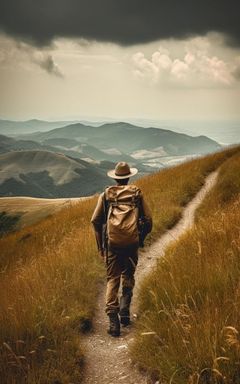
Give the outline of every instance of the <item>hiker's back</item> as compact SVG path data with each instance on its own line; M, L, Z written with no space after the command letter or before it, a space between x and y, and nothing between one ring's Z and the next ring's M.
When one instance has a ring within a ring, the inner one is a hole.
M139 208L141 196L141 191L136 185L118 185L109 187L105 191L105 195L107 210L107 218L106 233L108 245L111 247L115 247L122 248L134 245L138 246L139 242L139 231L138 227L139 213Z
M120 322L123 326L127 326L131 323L130 318L130 306L135 282L134 275L138 260L138 246L143 247L145 236L151 231L152 225L152 221L151 214L145 201L144 197L139 188L132 184L128 185L129 178L137 174L138 170L135 168L130 168L126 162L118 162L113 170L108 171L107 175L116 181L118 185L109 187L99 196L91 221L94 227L100 259L105 261L107 277L106 308L106 312L110 320L108 332L110 335L116 337L120 335ZM122 293L119 303L118 296L118 291L121 283Z

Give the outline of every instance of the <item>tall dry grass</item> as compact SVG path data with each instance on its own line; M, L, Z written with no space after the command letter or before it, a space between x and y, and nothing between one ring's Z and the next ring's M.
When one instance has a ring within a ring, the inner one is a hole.
M84 356L81 347L81 332L90 328L94 312L99 280L104 276L104 271L96 253L95 239L90 224L90 218L96 203L96 197L67 208L43 221L0 239L0 309L0 376L3 383L30 384L81 382ZM183 207L203 184L205 175L238 151L234 148L163 171L138 181L153 212L154 228L152 239L174 224L180 218Z
M136 184L143 190L146 199L150 206L153 216L153 230L149 238L148 242L151 242L168 229L174 226L180 218L185 205L191 200L204 183L205 178L208 174L216 169L226 160L230 157L239 152L239 145L204 157L201 157L169 169L165 169L161 171L138 180Z
M138 325L136 341L132 349L132 356L144 367L160 378L161 382L180 384L211 384L216 383L235 384L240 382L240 285L239 281L240 271L240 152L222 164L217 184L207 197L198 212L196 225L169 248L164 258L159 261L157 267L143 283L139 297L139 308L141 315Z
M93 201L85 201L71 208L67 208L54 216L32 227L11 235L1 240L3 254L11 260L7 264L7 270L1 275L0 286L1 295L0 300L0 376L3 383L42 383L58 381L62 383L79 382L82 372L83 355L79 344L80 340L79 333L90 328L96 300L97 284L102 274L102 269L96 255L96 251L92 229L89 222L95 202L94 198Z

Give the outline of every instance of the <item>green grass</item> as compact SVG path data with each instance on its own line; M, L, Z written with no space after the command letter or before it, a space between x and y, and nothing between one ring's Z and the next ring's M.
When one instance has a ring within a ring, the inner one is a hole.
M132 357L144 368L152 372L164 382L177 384L218 383L234 384L240 382L240 288L239 284L240 268L240 171L240 154L238 153L223 164L219 174L218 182L197 212L197 224L169 248L165 256L158 263L156 268L143 282L139 296L139 303L140 319L137 326L136 340L132 349Z

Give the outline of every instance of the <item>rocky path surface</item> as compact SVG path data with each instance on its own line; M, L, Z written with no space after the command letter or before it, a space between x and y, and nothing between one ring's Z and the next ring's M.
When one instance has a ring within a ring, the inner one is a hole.
M108 319L104 311L105 307L105 286L102 286L102 290L98 301L94 325L94 331L84 339L86 360L86 371L84 384L113 384L117 383L128 384L141 384L150 383L149 379L136 368L132 363L128 351L129 346L133 339L133 332L132 327L122 328L120 338L114 338L108 335L106 331L108 327ZM139 261L136 273L136 283L131 310L132 314L136 312L136 304L139 287L144 276L150 272L159 258L164 255L166 249L170 243L176 240L187 230L194 224L194 213L208 192L216 182L218 172L216 171L208 175L202 188L184 209L181 219L172 229L168 231L150 246L139 252Z

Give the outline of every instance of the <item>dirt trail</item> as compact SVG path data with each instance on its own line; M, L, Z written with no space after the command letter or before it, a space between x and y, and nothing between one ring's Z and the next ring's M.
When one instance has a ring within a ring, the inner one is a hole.
M108 319L104 311L105 307L105 287L104 285L98 301L93 333L87 336L84 341L86 349L86 372L84 384L113 384L117 383L128 384L140 384L149 383L149 379L138 371L137 367L132 364L128 351L129 344L133 341L133 332L132 327L122 328L120 338L113 338L108 335L106 331L108 327ZM214 171L206 179L203 187L184 209L182 217L178 223L149 247L139 252L139 261L136 274L136 283L131 310L132 314L136 312L136 304L139 286L144 276L150 272L156 262L164 253L169 244L177 239L188 229L193 225L195 212L207 193L216 182L218 172Z

